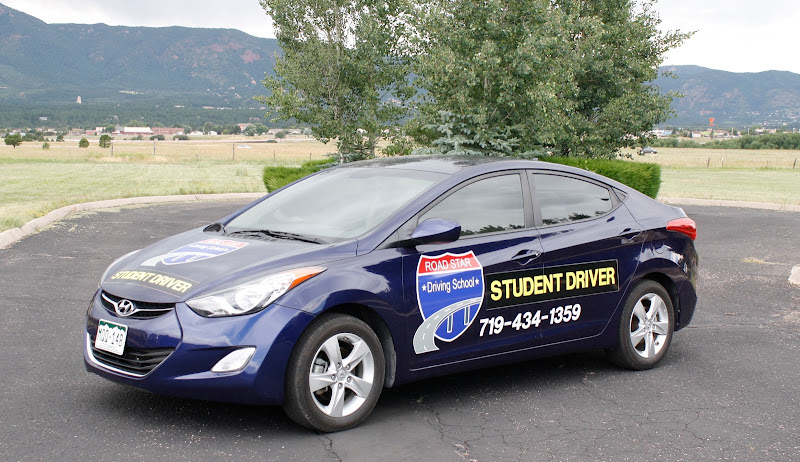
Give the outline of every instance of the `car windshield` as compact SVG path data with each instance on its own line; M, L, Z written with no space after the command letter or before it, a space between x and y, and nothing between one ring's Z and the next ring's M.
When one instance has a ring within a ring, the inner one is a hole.
M226 232L239 232L247 230L258 230L320 237L324 240L339 240L357 237L372 229L430 186L447 175L439 173L375 167L358 168L334 169L317 174L269 197L226 224Z

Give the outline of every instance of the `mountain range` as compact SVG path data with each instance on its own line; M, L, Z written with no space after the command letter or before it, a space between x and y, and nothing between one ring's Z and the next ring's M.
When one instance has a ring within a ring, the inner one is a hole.
M267 71L271 72L274 55L278 48L276 39L256 38L238 30L171 27L162 28L75 24L48 24L34 17L0 4L0 99L20 103L74 103L80 95L84 102L119 102L123 100L160 100L183 104L197 103L218 106L255 106L251 96L265 93L261 81Z
M736 73L705 68L698 66L667 66L660 69L673 76L660 76L654 83L664 92L673 91L680 93L684 96L673 100L672 108L676 111L677 117L667 121L667 125L680 126L707 126L710 118L715 118L715 126L741 126L762 125L773 128L788 126L800 127L800 74L782 71L769 71L754 73Z
M271 74L275 54L280 51L276 39L257 38L237 30L176 27L134 27L99 24L49 24L0 3L0 102L6 114L0 114L0 125L42 120L41 114L60 113L60 124L68 120L79 95L83 104L103 108L106 120L128 116L110 115L117 108L139 107L144 113L180 107L217 107L245 110L264 115L252 97L266 92L261 82L266 72ZM672 102L677 116L662 125L690 127L707 126L709 118L714 118L717 126L748 126L756 124L800 126L800 75L788 72L735 73L694 66L671 66L661 68L677 78L660 76L654 83L664 91L677 91L685 96ZM84 119L72 120L73 124L90 119L92 115L84 114ZM202 123L203 113L193 117Z

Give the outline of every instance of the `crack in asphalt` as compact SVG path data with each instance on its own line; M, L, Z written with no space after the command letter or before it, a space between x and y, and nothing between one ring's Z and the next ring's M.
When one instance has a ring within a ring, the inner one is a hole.
M333 448L333 440L326 434L321 433L317 432L323 442L324 448L328 454L336 462L343 462L342 458L339 456Z

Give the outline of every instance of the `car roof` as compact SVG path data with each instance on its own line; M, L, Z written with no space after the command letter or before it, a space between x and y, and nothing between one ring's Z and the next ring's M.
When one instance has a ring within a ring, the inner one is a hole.
M391 157L348 163L337 167L340 168L385 168L416 171L421 171L452 175L461 173L470 174L475 174L474 170L478 170L482 173L510 169L531 169L578 174L607 184L627 192L632 189L614 180L590 171L557 163L541 161L537 159L527 159L470 155L418 155L416 156L405 156Z
M501 161L509 159L497 157L482 156L436 155L419 155L415 156L408 156L390 157L357 162L350 163L342 165L343 168L371 168L369 167L422 171L452 175L466 169L483 164Z

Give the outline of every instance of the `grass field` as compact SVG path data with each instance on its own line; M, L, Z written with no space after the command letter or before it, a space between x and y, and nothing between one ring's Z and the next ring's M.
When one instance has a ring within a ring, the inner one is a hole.
M264 165L298 165L310 159L324 159L326 153L335 151L335 146L305 139L286 139L274 144L251 139L215 137L198 141L115 141L113 151L99 148L95 139L89 148L79 149L76 140L50 144L50 150L41 150L41 143L27 142L15 149L9 146L0 146L0 231L20 226L57 208L75 203L136 196L236 192L266 192L261 178ZM793 163L800 155L800 151L745 151L659 148L659 154L643 156L633 155L633 162L654 162L663 166L660 196L710 199L745 200L800 205L800 161L794 170Z

